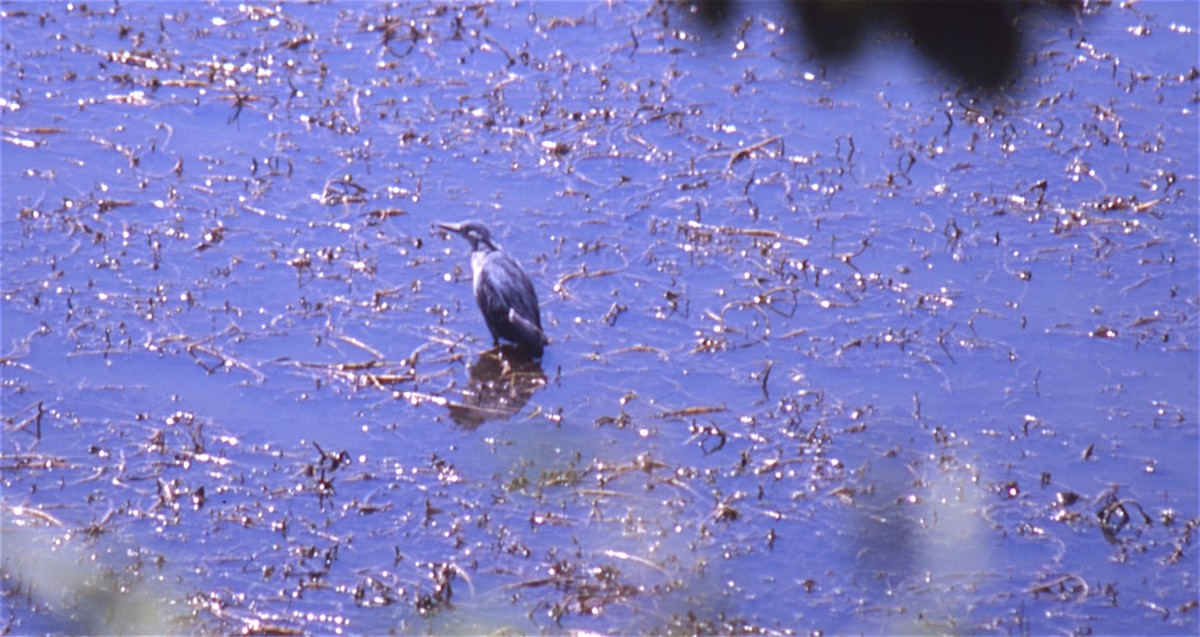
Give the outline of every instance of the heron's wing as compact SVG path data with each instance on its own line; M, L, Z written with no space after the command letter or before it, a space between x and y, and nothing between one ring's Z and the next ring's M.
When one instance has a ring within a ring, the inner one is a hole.
M541 331L540 309L536 292L532 283L521 267L512 257L502 252L491 252L484 261L476 291L477 299L485 315L508 319L510 310Z
M515 309L510 309L508 316L509 321L512 326L520 335L519 342L524 343L534 348L539 356L542 349L538 346L549 344L549 340L545 335L541 328L517 313Z

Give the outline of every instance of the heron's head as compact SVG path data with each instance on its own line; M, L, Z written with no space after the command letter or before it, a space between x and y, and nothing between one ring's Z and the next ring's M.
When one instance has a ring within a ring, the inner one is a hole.
M469 221L460 223L439 223L438 227L442 229L459 235L466 239L471 245L472 250L478 250L482 247L494 250L499 249L491 240L489 231L487 227L478 221Z

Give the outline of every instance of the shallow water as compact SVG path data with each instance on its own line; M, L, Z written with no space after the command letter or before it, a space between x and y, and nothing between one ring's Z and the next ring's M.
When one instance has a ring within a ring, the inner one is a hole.
M969 88L886 27L870 30L848 58L816 56L786 6L747 4L710 23L683 6L610 4L426 5L5 5L2 106L4 628L13 632L687 633L796 632L1190 633L1196 631L1197 419L1197 21L1194 3L1146 3L1023 11L1019 75L996 91ZM471 297L466 244L433 228L434 222L481 218L535 279L552 344L540 364L494 350Z

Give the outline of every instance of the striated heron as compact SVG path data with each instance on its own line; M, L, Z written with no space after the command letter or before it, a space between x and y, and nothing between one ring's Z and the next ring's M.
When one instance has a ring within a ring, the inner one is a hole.
M492 241L488 228L478 221L469 221L461 223L439 223L438 228L463 236L471 245L474 296L496 345L501 338L516 344L536 357L541 357L548 341L541 326L540 308L536 292L531 281L518 262Z

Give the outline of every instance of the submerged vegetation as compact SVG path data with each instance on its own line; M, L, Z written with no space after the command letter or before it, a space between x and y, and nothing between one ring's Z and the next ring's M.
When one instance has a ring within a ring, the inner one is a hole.
M10 3L3 6L2 422L3 632L311 634L602 632L619 634L1195 632L1197 623L1197 247L1197 87L1195 11L1171 3L1087 3L1073 10L1022 11L1016 19L1026 42L1011 80L979 90L930 65L894 27L867 29L853 57L824 58L809 22L783 5L723 4L717 16L682 3L444 5ZM535 280L550 346L540 362L492 344L471 299L463 245L434 230L437 219L482 218Z

